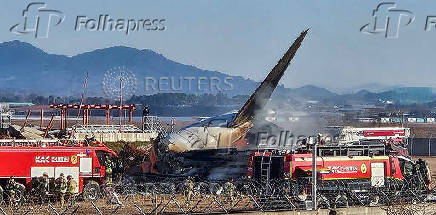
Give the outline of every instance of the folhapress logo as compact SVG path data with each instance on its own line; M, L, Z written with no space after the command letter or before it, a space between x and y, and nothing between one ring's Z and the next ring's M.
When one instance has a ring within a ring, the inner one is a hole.
M10 32L17 34L34 34L34 38L47 38L51 27L57 26L62 23L65 17L61 11L50 9L47 8L47 4L42 2L35 2L29 4L26 9L24 9L22 14L23 18L24 18L22 22L15 25L10 28Z
M400 27L406 26L410 24L414 21L415 17L410 11L406 10L396 9L396 4L393 2L384 2L379 4L372 14L373 18L372 22L365 25L361 27L360 31L363 33L372 34L381 34L383 33L386 38L398 38L399 32Z

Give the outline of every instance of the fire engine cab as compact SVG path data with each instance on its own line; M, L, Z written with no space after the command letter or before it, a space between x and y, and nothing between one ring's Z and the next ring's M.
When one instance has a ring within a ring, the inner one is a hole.
M97 143L96 146L86 146L81 143L77 143L54 140L0 140L0 184L4 186L12 175L18 183L20 182L30 189L30 183L32 179L42 176L46 172L50 179L55 179L62 173L66 176L71 175L78 184L76 192L79 193L95 190L100 190L98 186L104 183L105 177L105 160L107 157L116 156L116 153L101 143ZM88 195L95 195L91 193Z

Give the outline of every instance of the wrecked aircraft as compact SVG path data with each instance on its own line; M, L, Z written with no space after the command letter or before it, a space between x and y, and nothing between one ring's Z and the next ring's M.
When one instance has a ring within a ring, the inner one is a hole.
M185 152L195 150L225 149L235 147L235 143L243 137L252 125L256 112L260 111L266 104L274 90L277 86L285 71L296 53L308 31L304 30L301 34L290 47L272 70L243 106L238 112L229 113L205 119L201 121L188 126L175 133L169 135L159 144L164 144L168 146L168 151L179 152Z
M245 175L249 156L251 152L246 139L247 133L253 126L253 122L256 115L266 104L301 44L308 31L308 28L300 34L276 65L239 111L225 114L205 119L201 121L187 126L178 131L160 139L160 135L155 142L151 150L149 158L149 164L146 173L150 173L154 175L177 176L197 176L198 178L212 180L222 180L230 178L236 178ZM251 150L256 149L252 145Z

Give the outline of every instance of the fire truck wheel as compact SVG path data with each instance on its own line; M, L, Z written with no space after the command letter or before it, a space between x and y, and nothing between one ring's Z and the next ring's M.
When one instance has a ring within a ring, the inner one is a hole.
M83 193L85 199L90 200L95 200L99 198L101 193L100 191L100 187L98 183L94 181L90 181L85 185Z

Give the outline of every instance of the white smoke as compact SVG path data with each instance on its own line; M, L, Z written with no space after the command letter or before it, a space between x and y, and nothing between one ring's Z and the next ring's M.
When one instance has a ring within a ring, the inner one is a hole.
M319 133L325 133L325 128L328 124L322 113L318 111L309 110L310 105L294 101L290 99L283 99L275 95L272 99L268 99L266 106L262 109L256 112L256 118L253 123L253 130L256 134L257 138L256 144L262 143L261 145L265 144L265 134L259 134L259 132L266 132L271 136L275 136L277 141L279 138L279 149L292 150L296 148L304 137L315 136ZM275 146L267 143L266 148L274 148ZM278 126L273 129L271 124ZM268 143L274 143L273 139Z

